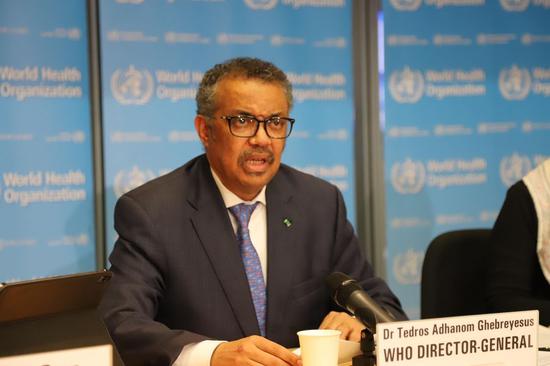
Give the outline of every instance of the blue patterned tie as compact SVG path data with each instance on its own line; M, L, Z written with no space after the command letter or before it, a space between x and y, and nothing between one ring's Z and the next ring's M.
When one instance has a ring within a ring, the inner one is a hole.
M258 203L257 201L255 204L249 205L242 203L229 208L230 212L234 215L238 222L237 235L236 235L240 245L241 256L243 261L256 314L256 316L262 336L265 336L266 302L266 289L260 261L259 257L251 241L248 226L252 214Z

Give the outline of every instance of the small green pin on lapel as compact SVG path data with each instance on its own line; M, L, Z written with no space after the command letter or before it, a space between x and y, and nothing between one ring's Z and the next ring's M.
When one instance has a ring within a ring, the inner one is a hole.
M283 221L284 225L288 228L290 228L292 226L292 222L290 218L284 218Z

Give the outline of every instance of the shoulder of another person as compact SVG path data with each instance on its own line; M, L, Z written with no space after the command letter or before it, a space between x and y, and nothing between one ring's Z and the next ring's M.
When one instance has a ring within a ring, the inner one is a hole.
M508 188L507 195L517 199L525 199L532 200L531 195L527 186L523 180L520 180Z

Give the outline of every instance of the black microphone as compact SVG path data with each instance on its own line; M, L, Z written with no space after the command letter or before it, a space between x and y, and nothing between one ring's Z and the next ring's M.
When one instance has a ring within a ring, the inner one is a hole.
M376 330L376 323L391 322L395 321L392 315L381 307L368 295L356 281L344 273L339 272L335 272L326 277L326 283L329 288L332 299L340 306L350 312L363 323L373 335Z

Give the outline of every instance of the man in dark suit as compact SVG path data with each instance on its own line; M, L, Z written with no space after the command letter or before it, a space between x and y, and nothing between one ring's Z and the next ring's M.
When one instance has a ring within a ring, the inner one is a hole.
M382 280L374 276L371 266L362 257L356 237L347 219L343 199L337 188L326 182L281 164L281 155L294 121L288 116L292 105L291 87L286 75L273 64L256 59L237 58L215 66L205 74L197 94L198 111L194 124L206 152L183 166L122 196L115 209L115 226L119 236L110 259L114 276L101 305L106 323L126 365L237 365L242 364L299 365L299 358L284 347L297 347L296 331L318 327L342 330L342 338L358 340L363 326L351 316L336 309L324 284L325 277L335 271L344 272L355 278L375 300L398 319L406 319L399 302ZM236 206L249 208L244 225L241 214L234 211Z

